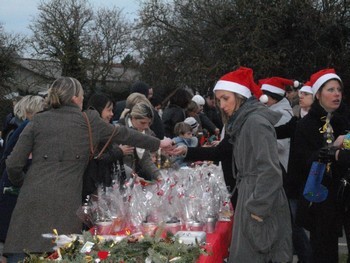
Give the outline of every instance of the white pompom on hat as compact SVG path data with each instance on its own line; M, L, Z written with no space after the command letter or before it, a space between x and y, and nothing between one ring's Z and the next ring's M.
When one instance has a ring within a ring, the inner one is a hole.
M336 79L340 81L342 84L342 81L340 77L338 76L333 68L327 68L329 69L324 69L317 72L312 75L311 74L310 81L312 86L313 96L315 97L316 94L322 85L326 83L328 81L332 79Z
M285 95L287 86L292 86L295 88L299 87L300 83L300 82L296 80L292 80L284 78L278 77L270 77L272 78L267 78L259 80L259 84L261 88L262 94L265 91L275 94L279 97L281 97L281 98ZM262 103L266 104L268 101L268 96L264 93L259 99Z
M192 97L192 101L193 101L197 103L197 105L202 106L205 104L205 99L200 95L195 95Z
M270 77L272 78L268 78L260 80L259 81L259 85L261 86L261 90L263 91L265 90L279 95L284 96L286 91L286 86L292 86L296 88L300 85L299 81L295 80L285 79L287 78L275 77Z
M265 94L264 94L260 96L259 101L264 104L266 104L268 101L268 96Z
M213 90L214 92L220 90L228 91L242 95L246 98L250 98L254 94L258 99L261 95L260 90L256 83L254 81L253 74L253 70L245 67L241 67L236 70L228 73L221 77L219 81L216 84Z

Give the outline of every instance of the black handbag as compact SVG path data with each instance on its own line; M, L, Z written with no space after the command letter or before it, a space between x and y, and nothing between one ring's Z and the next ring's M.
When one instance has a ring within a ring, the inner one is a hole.
M92 136L92 132L90 123L87 114L83 111L83 115L86 121L88 128L89 138L90 150L90 154L89 161L84 173L83 178L83 182L82 197L84 201L87 195L90 195L96 192L98 186L104 182L104 173L100 171L105 171L105 163L101 162L100 159L101 156L109 145L116 131L116 129L113 130L113 132L99 153L95 153L95 149L93 145Z

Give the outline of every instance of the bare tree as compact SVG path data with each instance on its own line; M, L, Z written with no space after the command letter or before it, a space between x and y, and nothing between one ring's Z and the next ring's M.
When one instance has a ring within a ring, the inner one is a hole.
M117 81L122 77L126 69L120 70L115 70L115 64L121 62L128 55L130 44L130 37L131 27L122 14L121 10L114 8L109 9L103 8L94 12L91 6L87 0L52 0L48 2L41 2L39 6L39 16L31 23L30 28L34 34L31 42L36 54L42 57L53 59L61 63L62 75L67 75L75 77L80 80L87 91L93 91L97 88L104 89L108 80Z
M10 84L14 82L14 78L16 66L16 58L20 56L23 50L25 41L23 37L17 34L13 35L5 32L4 26L0 24L0 85L2 88L0 92L2 96L4 92L8 92Z
M96 81L99 80L102 86L106 85L107 77L116 80L120 80L128 68L124 66L122 72L114 71L115 65L121 63L128 55L130 51L130 38L132 30L132 26L130 25L122 14L122 10L115 8L109 9L105 8L98 10L94 19L93 24L90 28L90 33L87 37L90 44L84 51L84 56L89 63L90 80L95 83L90 84L91 88L96 86Z
M7 33L4 28L2 24L0 24L0 123L0 130L2 130L2 122L7 114L11 111L12 102L5 97L5 95L11 92L11 88L16 82L16 69L17 59L21 54L24 47L25 42L23 37L17 34L15 35Z
M86 78L85 59L82 52L87 44L85 40L89 30L89 23L91 23L93 18L93 13L87 1L83 0L53 0L49 2L41 2L38 8L40 12L37 18L33 20L31 25L29 26L33 33L31 44L37 55L46 58L55 59L61 62L62 74L72 76L78 78L81 82L86 82Z

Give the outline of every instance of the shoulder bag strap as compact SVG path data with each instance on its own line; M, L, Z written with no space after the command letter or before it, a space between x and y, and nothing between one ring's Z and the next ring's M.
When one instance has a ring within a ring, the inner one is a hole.
M108 140L105 144L103 148L101 150L96 158L98 158L96 159L100 158L103 153L109 145L116 131L116 129L115 127L111 135Z
M87 114L84 112L83 111L83 115L86 121L88 128L89 135L90 151L91 156L89 157L93 158L94 153L94 149L92 139L92 131L91 127ZM111 135L106 143L102 149L99 153L96 158L100 158L103 153L110 143L116 131L116 129L115 127Z
M92 139L92 132L90 123L87 115L86 112L82 112L87 124L88 128L89 139L90 149L90 159L93 158L94 153L94 149Z

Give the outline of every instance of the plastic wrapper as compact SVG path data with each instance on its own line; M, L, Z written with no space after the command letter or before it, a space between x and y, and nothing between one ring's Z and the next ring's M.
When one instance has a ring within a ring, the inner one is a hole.
M90 200L88 206L83 206L76 212L85 224L90 227L95 224L96 233L113 234L125 228L129 228L135 231L141 231L153 234L155 230L159 225L173 227L174 223L178 229L178 225L184 225L190 222L197 222L205 224L209 220L220 218L220 213L231 206L224 205L225 203L229 204L229 193L224 182L223 175L221 168L215 165L206 162L186 169L173 169L161 170L161 180L156 183L150 184L142 184L134 178L128 178L122 187L117 183L111 187L103 189L99 187L97 198Z

